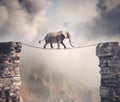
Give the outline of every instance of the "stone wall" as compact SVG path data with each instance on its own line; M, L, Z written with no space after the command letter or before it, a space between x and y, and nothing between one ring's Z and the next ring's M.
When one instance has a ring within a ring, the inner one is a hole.
M20 102L22 101L20 97L19 92L21 84L20 74L19 70L19 66L18 65L20 61L20 57L21 47L22 47L20 42L2 42L4 43L0 43L0 102Z
M96 53L99 58L100 62L99 67L100 65L101 71L100 69L101 77L101 83L100 90L101 102L120 102L120 44L117 42L110 42L108 43L102 43L98 44L97 48L96 49Z

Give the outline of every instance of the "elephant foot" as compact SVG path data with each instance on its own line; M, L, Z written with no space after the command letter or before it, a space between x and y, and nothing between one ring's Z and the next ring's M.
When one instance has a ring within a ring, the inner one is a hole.
M64 49L66 49L66 46L64 46Z
M64 49L66 49L66 46L64 46Z

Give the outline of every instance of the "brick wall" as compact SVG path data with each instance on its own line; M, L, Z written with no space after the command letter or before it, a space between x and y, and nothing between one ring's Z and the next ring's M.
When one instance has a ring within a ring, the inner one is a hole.
M120 44L117 42L111 42L107 43L102 43L98 44L97 48L96 49L96 54L99 58L100 62L99 66L100 66L101 82L100 90L101 102L120 102Z
M19 71L19 66L18 66L20 61L20 57L21 47L22 47L20 42L2 42L4 43L0 43L0 102L22 102L22 101L20 97L19 92L21 84L20 72Z

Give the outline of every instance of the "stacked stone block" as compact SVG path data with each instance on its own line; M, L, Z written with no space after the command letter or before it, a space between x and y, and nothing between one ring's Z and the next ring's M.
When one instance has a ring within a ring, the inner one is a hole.
M2 42L4 43L0 43L0 102L21 102L20 96L19 93L20 88L21 84L20 74L19 70L19 66L18 65L20 61L20 57L21 47L22 47L20 42Z
M101 72L101 83L100 90L101 102L120 102L120 44L117 42L111 42L107 43L102 43L98 44L97 48L96 49L96 53L99 58L100 62L99 66L101 67L100 74Z

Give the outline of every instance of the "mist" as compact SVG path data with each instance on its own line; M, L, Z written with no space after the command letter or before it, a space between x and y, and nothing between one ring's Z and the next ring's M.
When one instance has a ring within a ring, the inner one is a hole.
M43 51L38 49L24 48L23 49L22 55L21 58L21 67L23 70L24 72L24 67L26 68L25 70L29 70L29 68L37 69L37 70L41 71L41 67L38 66L44 66L44 70L45 68L47 73L48 72L50 71L54 72L54 74L58 73L62 76L64 76L70 79L75 80L79 82L81 82L87 86L96 87L100 86L99 85L99 68L97 67L98 65L98 60L95 54L95 47L91 47L93 48L88 48L76 50L74 50L68 51L70 50L62 51ZM93 61L91 61L91 57L92 59ZM97 61L94 61L95 59ZM94 80L91 79L95 78L94 79ZM30 54L25 54L28 53ZM94 53L93 51L94 49ZM92 65L92 69L91 67Z

